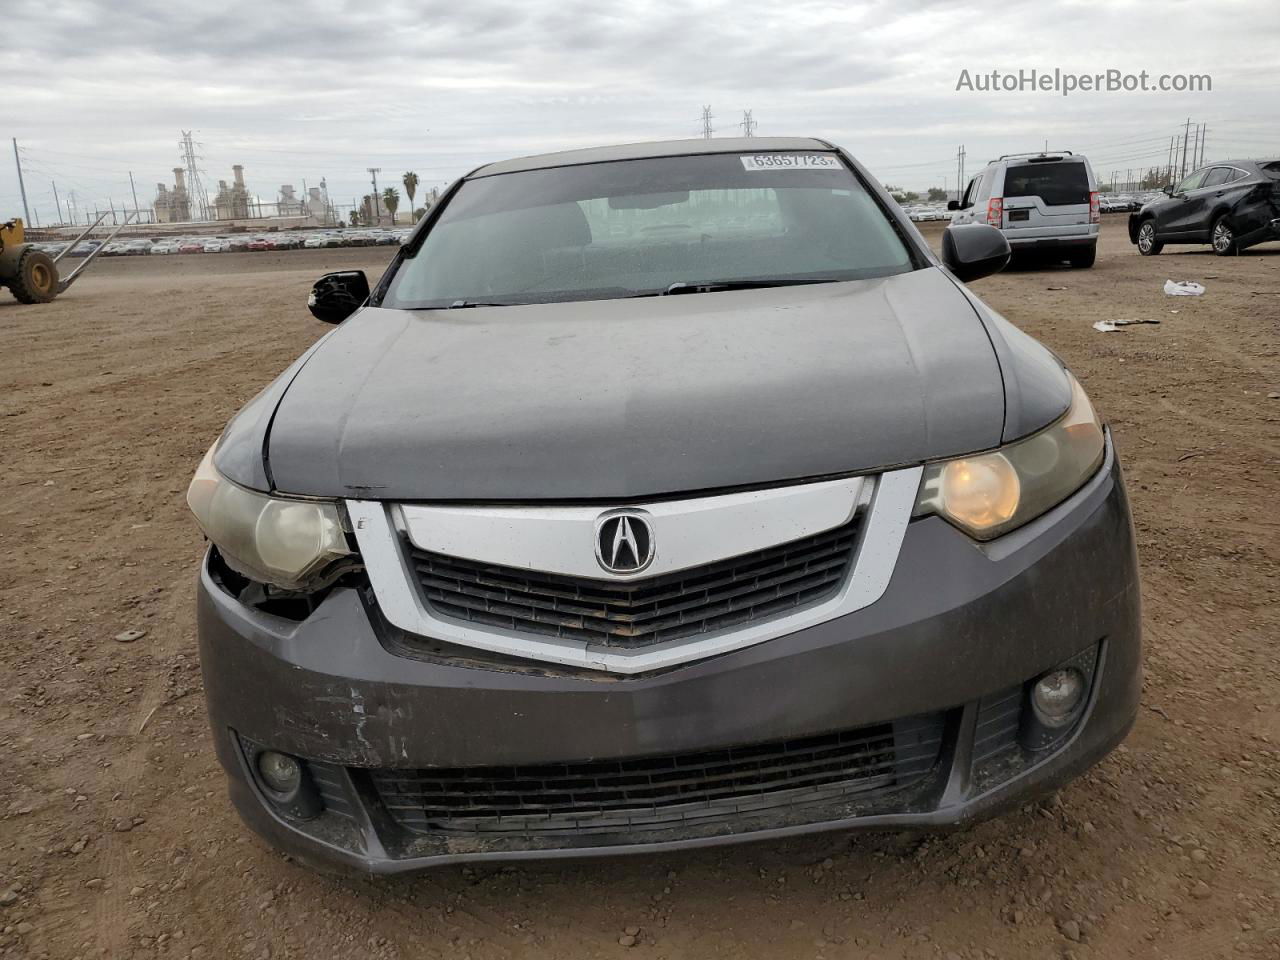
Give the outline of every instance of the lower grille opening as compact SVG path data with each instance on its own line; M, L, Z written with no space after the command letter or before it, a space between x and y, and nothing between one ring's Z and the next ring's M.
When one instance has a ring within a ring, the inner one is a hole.
M781 807L850 799L869 799L919 783L934 769L941 751L945 714L935 714L811 737L664 756L506 767L368 771L375 792L392 819L406 831L420 834L441 833L549 835L554 833L657 829L749 814Z

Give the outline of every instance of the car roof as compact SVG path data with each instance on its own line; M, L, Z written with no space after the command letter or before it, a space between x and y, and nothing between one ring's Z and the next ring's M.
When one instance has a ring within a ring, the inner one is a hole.
M1273 158L1271 159L1265 158L1257 159L1244 159L1224 160L1204 165L1201 169L1218 166L1233 166L1246 169L1258 168L1277 161Z
M1087 158L1082 154L1075 154L1064 151L1051 151L1047 153L1018 154L1006 155L987 162L987 167L1002 165L1019 165L1052 162L1087 162Z
M707 138L645 142L587 148L516 158L484 165L468 175L468 179L540 169L624 160L731 153L748 153L787 150L810 151L817 150L828 151L834 149L833 145L821 139L802 137Z

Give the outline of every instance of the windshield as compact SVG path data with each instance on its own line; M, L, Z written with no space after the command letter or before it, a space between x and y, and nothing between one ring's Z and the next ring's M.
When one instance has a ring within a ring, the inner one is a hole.
M381 304L388 307L421 308L599 299L730 288L735 285L778 285L864 279L909 271L913 265L904 240L850 170L833 153L724 154L596 163L482 177L463 183L423 242L399 267Z

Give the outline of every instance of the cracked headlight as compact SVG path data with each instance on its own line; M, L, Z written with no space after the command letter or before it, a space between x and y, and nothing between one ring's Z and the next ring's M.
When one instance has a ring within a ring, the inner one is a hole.
M228 566L250 579L291 591L302 589L349 552L338 503L331 501L274 497L239 486L217 472L212 460L216 444L205 454L188 489L187 502L203 532L216 547Z
M1103 459L1105 444L1103 429L1082 387L1069 373L1072 400L1066 413L1047 428L1024 439L1005 445L996 451L927 464L913 516L936 513L976 539L987 541L1033 520L1074 493L1095 473Z

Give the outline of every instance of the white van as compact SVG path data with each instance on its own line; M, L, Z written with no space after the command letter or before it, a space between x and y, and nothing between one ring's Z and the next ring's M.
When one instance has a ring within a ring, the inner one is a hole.
M1004 155L989 164L969 182L960 201L950 201L947 208L954 211L953 224L978 222L1001 228L1015 253L1043 253L1053 258L1068 260L1076 268L1094 265L1100 220L1099 196L1095 176L1086 158L1067 151L1048 153Z

